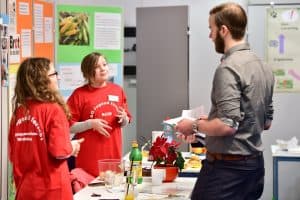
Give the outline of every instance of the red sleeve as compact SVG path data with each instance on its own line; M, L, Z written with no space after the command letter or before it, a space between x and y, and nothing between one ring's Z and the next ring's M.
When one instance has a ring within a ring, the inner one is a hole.
M70 140L70 135L69 124L65 114L62 109L62 108L57 105L54 110L50 115L49 118L51 119L48 124L47 127L49 127L48 132L48 149L51 155L56 158L61 157L61 158L69 156L72 152L72 148Z
M74 123L79 121L80 119L80 114L81 114L79 106L80 104L78 97L76 90L75 90L72 95L68 98L67 103L69 107L70 111L72 115L72 117L69 121L70 126L72 126Z

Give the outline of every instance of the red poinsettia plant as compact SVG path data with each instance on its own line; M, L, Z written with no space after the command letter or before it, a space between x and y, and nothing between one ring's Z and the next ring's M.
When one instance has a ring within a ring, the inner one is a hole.
M157 166L177 166L180 170L184 168L184 160L182 156L181 152L177 151L180 144L174 140L173 139L170 143L166 140L168 139L162 136L161 137L157 137L150 149L149 154L149 159L150 161L154 161L154 165Z

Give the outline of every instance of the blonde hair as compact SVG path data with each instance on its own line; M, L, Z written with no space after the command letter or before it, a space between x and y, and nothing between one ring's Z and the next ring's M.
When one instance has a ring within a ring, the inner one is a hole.
M15 89L15 93L13 97L13 111L14 113L19 106L23 106L27 109L28 107L25 100L31 99L36 100L42 102L51 102L56 103L60 105L64 111L68 119L71 119L71 114L64 100L57 90L55 91L49 88L50 80L48 76L48 72L50 69L50 60L46 58L41 58L38 57L34 58L29 58L23 61L20 66L18 70L17 75Z

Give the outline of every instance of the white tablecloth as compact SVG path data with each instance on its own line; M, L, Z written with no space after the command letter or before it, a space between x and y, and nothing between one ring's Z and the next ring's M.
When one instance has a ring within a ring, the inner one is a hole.
M177 177L174 182L168 183L164 183L159 186L152 186L151 177L144 177L142 185L138 185L138 190L139 192L137 200L143 200L168 199L189 199L190 194L192 190L196 180L196 178ZM113 190L108 190L103 186L88 186L81 190L74 195L74 200L87 200L110 199L118 199L123 200L125 195L125 184L121 189L117 191ZM102 197L93 197L92 194L100 194Z

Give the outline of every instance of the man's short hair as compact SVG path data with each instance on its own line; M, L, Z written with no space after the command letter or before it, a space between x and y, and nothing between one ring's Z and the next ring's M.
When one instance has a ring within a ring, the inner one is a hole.
M221 28L222 25L225 25L229 30L232 36L232 38L238 40L243 38L245 34L247 23L247 16L245 11L239 4L233 3L225 3L217 6L210 10L209 14L211 15L215 15L215 23L218 28Z

